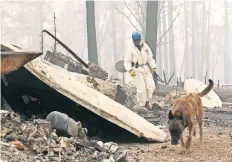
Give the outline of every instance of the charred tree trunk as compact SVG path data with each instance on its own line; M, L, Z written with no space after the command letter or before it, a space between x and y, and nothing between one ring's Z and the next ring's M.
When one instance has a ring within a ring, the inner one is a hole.
M156 60L157 66L157 70L159 75L162 75L163 67L163 60L162 53L163 55L162 50L162 49L160 45L158 44L157 43L158 48L157 46L157 53L156 58L157 62ZM161 37L161 23L158 23L157 34L158 32L158 41ZM159 1L159 11L161 8L161 4ZM161 15L157 15L160 17L157 17L158 21L161 17Z
M191 58L192 62L192 76L195 80L196 78L196 2L194 1L190 2L192 3L192 60Z
M206 59L205 57L206 63L206 69L208 73L208 77L210 74L210 56L209 58L210 54L210 42L211 38L210 40L211 36L211 28L210 23L211 25L210 21L211 13L210 14L211 10L211 0L209 0L209 5L208 16L207 28L208 27L207 31L208 29L207 34L207 42L206 55Z
M120 56L122 60L124 58L125 52L125 41L124 37L126 33L125 30L125 20L123 15L121 15L121 19L120 17L121 21L121 25L122 25L121 29L122 27L121 32L121 39L120 44L121 42L121 49L120 47L121 51L121 53L120 51L121 55L122 56Z
M56 30L57 32L56 27L56 20L55 11L54 13L54 17L53 15L54 23L54 35L56 38L56 32L57 34ZM57 44L56 39L54 43L53 53L56 53L57 52L56 47Z
M196 77L195 75L196 79L200 80L198 79L200 79L200 75L199 71L202 69L200 69L201 53L201 41L200 43L201 39L200 34L201 34L200 30L198 30L200 27L200 21L199 17L197 13L199 12L198 6L199 2L195 2L195 9L196 13L194 17L195 19L195 23L194 21L195 25L195 73Z
M126 31L125 22L125 18L121 13L120 15L120 19L119 17L121 26L120 31L120 43L119 54L120 60L124 59L125 53L125 37ZM121 7L122 7L122 11L124 11L124 4L122 4Z
M163 22L162 20L163 24L163 29L162 33L164 34L165 33L165 35L163 37L163 44L162 42L163 46L162 44L163 49L164 65L164 69L166 77L167 79L169 76L169 67L168 54L167 39L167 34L164 32L166 32L167 28L166 19L166 13L165 9L166 10L165 6L164 6L162 14Z
M158 7L158 1L147 1L146 18L146 41L150 48L153 53L153 57L156 61L156 50L157 34L157 23Z
M229 83L230 75L230 71L231 69L229 67L229 61L228 61L229 59L228 54L229 56L228 47L228 33L229 35L228 28L228 9L227 9L228 7L227 0L225 0L224 3L224 17L225 15L224 22L224 68L225 84L228 84Z
M147 1L141 1L139 2L138 0L138 4L140 4L141 10L140 17L140 21L142 25L141 27L143 32L144 32L145 37L146 35L146 15Z
M188 2L184 1L184 14L185 30L185 39L184 54L184 65L185 73L184 75L185 79L189 77L190 76L189 73L189 59L188 44Z
M204 78L202 77L204 76L203 73L204 75L203 71L204 73L203 69L205 68L203 68L205 57L205 36L206 38L205 33L205 1L201 2L203 3L203 12L202 16L203 14L202 25L202 37L201 54L200 59L201 57L200 61L201 59L199 67L199 72L198 70L200 79L201 80L203 81Z
M95 63L96 64L98 64L98 60L97 47L96 35L95 20L95 12L94 1L86 1L86 12L87 26L87 30L88 46L88 60Z
M44 1L40 1L39 13L38 17L39 16L40 25L39 26L39 33L41 33L44 27L43 28L44 24L44 8L43 10L44 6ZM41 35L41 43L40 41L41 45L40 43L41 47L41 51L44 52L42 51L43 49L43 42L42 33Z
M170 70L170 74L174 72L175 70L176 72L176 65L175 52L174 39L175 41L174 36L174 31L173 26L169 31L169 58ZM173 21L173 1L169 1L168 4L168 10L170 13L168 17L168 26L172 26L171 25ZM172 82L176 80L176 73L174 73L173 78L174 79L170 82L173 83L175 82Z
M112 50L113 57L113 61L111 65L113 67L111 67L113 71L113 73L117 73L116 72L114 66L118 60L118 54L117 49L118 49L117 45L116 34L116 26L115 19L116 19L115 15L115 11L113 10L111 10L111 19L112 23L111 21L112 25L112 41L113 49L112 47L113 52ZM115 77L116 74L114 74Z

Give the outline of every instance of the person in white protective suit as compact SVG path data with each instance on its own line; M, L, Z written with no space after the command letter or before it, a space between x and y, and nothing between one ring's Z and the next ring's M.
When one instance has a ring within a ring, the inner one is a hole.
M139 107L151 108L150 101L152 97L152 95L155 89L155 84L153 79L152 72L156 72L156 63L152 56L153 56L152 52L150 48L141 37L141 34L138 32L133 32L132 34L133 46L129 52L125 55L124 61L124 65L125 69L130 73L130 75L135 79L133 80L137 90L137 100L139 103Z

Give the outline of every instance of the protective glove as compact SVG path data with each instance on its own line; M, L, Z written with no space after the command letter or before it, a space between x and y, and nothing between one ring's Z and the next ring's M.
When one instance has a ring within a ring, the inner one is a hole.
M131 76L131 77L135 77L136 75L134 71L133 70L129 70L131 71L129 72Z
M156 68L153 68L152 71L154 74L156 72Z

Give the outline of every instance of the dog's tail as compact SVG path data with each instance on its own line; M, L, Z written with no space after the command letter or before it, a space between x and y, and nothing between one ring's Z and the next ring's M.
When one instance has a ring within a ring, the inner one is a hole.
M210 92L214 85L214 83L210 78L209 81L209 85L201 92L197 94L201 97L202 97L206 95Z

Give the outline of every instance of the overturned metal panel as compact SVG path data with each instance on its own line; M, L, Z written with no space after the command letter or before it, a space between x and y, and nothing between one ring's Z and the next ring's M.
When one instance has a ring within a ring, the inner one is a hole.
M167 134L162 130L147 121L146 120L127 108L111 99L98 91L92 88L88 87L88 85L80 82L80 74L69 72L66 70L50 63L40 58L38 58L23 66L38 78L45 83L67 97L94 113L111 122L121 127L138 136L138 137L142 137L150 141L163 142L167 140Z
M12 45L7 43L2 43L1 41L1 74L6 74L11 72L14 71L18 70L20 68L25 64L39 56L42 55L42 52L37 52L31 51L25 52L27 51L23 51L15 46ZM14 52L12 51L11 50L11 49L15 51Z

